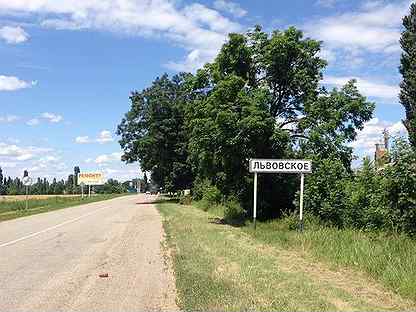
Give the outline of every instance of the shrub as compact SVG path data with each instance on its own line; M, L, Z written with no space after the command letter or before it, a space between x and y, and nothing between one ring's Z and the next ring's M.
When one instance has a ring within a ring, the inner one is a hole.
M214 185L207 179L204 179L204 180L196 182L193 189L193 199L199 201L204 201L209 205L215 205L220 203L222 199L222 195L218 188Z
M203 199L202 199L199 201L195 202L195 206L199 209L203 210L204 211L208 211L208 210L212 205L210 203Z
M192 201L192 199L191 195L187 194L189 195L181 195L179 199L179 204L184 205L191 205Z
M403 231L413 236L416 236L416 151L411 148L410 144L398 138L394 144L391 155L391 164L386 166L382 172L383 179L380 185L383 190L385 205L384 213L386 220L386 226L393 225L397 231Z
M327 223L341 227L345 225L345 218L346 203L345 198L347 197L345 185L349 182L349 176L341 161L336 159L326 159L317 164L312 175L306 177L305 196L305 202L307 209ZM297 200L296 204L299 210L299 200Z
M221 201L221 193L216 186L212 185L211 181L209 179L205 179L203 180L198 180L196 181L192 190L192 198L195 200L200 200L204 199L208 201L210 203L220 203Z
M292 213L294 212L284 215L283 218L278 222L280 226L281 224L282 229L287 230L299 230L300 226L299 214L297 213ZM322 227L321 222L322 222L320 218L310 213L305 213L303 217L304 225L305 229L318 229Z
M314 173L306 178L305 199L306 210L311 212L327 223L339 227L347 227L365 230L386 230L394 232L404 232L412 236L416 236L416 153L409 144L402 139L398 139L394 143L389 157L392 162L379 169L375 168L374 163L368 159L364 160L362 167L354 173L347 172L340 161L333 159L323 160L316 164Z
M207 201L208 203L213 205L221 203L222 195L221 193L216 186L210 185L209 187L205 188L202 199L203 200Z
M243 222L245 218L245 212L238 201L235 198L231 197L224 204L224 219L227 223L234 224L238 223L239 224Z

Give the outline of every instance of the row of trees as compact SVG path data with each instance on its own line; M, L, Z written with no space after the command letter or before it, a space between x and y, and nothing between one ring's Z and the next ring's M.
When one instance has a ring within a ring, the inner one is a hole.
M312 158L315 163L328 158L340 159L345 169L351 171L352 149L346 145L355 139L357 132L372 115L374 104L369 102L358 91L354 80L339 89L327 90L319 85L327 62L319 57L321 42L303 37L302 32L293 27L283 31L274 31L269 35L258 26L247 34L231 34L213 63L207 64L195 74L183 73L170 78L166 75L156 79L150 87L140 92L133 92L130 98L132 106L118 128L124 153L123 159L129 162L140 161L143 170L152 172L152 179L169 192L192 187L207 180L226 197L236 197L248 212L251 208L253 179L248 170L248 158ZM298 183L296 176L267 175L260 179L260 215L267 217L279 216L285 211L294 209L293 203Z
M306 211L311 212L326 223L340 227L351 227L368 230L375 230L382 229L391 232L404 232L416 237L416 150L412 148L410 144L402 139L397 139L393 145L388 155L389 163L379 169L371 159L365 158L362 166L353 173L348 172L338 159L328 159L318 163L314 169L314 173L308 178L305 193L306 205Z
M77 184L76 177L77 177L76 173L79 173L79 167L74 167L74 174L70 174L67 179L57 180L55 177L51 182L46 179L37 178L36 182L33 183L30 188L30 193L37 195L50 195L73 194L81 194L81 188ZM26 188L23 184L22 180L18 177L14 178L4 176L2 169L0 168L0 195L22 195L26 193ZM126 193L129 187L129 182L121 183L113 179L109 179L104 185L95 187L95 193Z
M305 158L313 160L314 173L307 178L305 199L310 210L324 221L339 226L347 226L396 229L412 233L416 231L416 207L415 154L410 146L403 142L395 145L392 160L387 169L378 171L368 159L358 171L352 170L353 151L350 146L365 123L371 119L375 105L359 93L354 80L350 81L341 88L329 90L319 85L327 62L320 57L321 42L303 36L302 32L293 27L283 31L264 32L259 25L245 34L231 34L215 59L193 74L181 73L171 78L166 74L155 80L149 88L131 93L131 108L119 125L120 144L124 152L123 159L128 163L139 161L143 171L150 171L152 180L167 191L192 188L197 199L205 197L217 201L224 198L233 203L237 200L247 214L251 214L253 178L248 169L248 159L253 158ZM262 175L259 179L259 215L264 218L277 217L296 210L299 177L292 175ZM405 30L402 39L403 53L401 71L404 77L401 101L406 108L407 118L404 122L409 131L410 141L415 148L416 81L414 73L416 44L416 6L412 5L410 16L404 19Z

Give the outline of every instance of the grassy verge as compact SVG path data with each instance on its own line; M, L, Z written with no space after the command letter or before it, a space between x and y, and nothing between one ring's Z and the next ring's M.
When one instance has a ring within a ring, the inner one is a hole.
M170 203L163 203L158 206L164 218L164 225L167 236L167 241L172 250L177 287L179 295L179 306L186 311L202 310L207 311L239 311L243 310L268 311L274 310L285 311L380 311L415 310L415 302L403 299L372 279L367 274L363 274L358 271L331 267L326 262L320 263L316 259L323 259L331 261L331 257L322 256L328 248L324 246L315 247L325 240L325 236L318 240L321 235L335 235L321 232L300 234L289 230L284 224L273 223L260 224L255 234L250 227L234 227L217 223L214 215L190 206L181 206ZM333 241L339 244L349 244L348 239L338 240L334 237Z
M404 297L416 301L416 241L406 236L394 236L383 233L367 233L349 229L341 230L310 223L302 235L290 229L291 223L284 220L260 223L255 234L255 239L271 245L277 245L294 250L301 251L311 258L324 261L334 268L351 268L364 272L390 289ZM253 231L246 227L244 231L253 235Z
M4 221L30 215L47 212L74 206L110 199L121 196L123 196L119 194L99 194L91 197L87 197L81 198L80 196L72 197L52 197L45 199L29 199L28 204L28 209L26 209L26 202L22 200L16 201L0 201L0 221Z

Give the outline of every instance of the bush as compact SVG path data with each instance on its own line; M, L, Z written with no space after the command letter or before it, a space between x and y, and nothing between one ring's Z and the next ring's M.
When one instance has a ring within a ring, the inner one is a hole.
M209 205L215 205L221 203L222 197L222 195L218 188L214 185L207 179L203 180L195 183L193 190L193 199L199 201L204 201Z
M179 204L184 205L191 205L192 203L192 199L191 195L187 194L189 195L181 195L179 199Z
M416 151L412 149L409 143L399 139L394 144L391 155L391 164L386 166L382 172L383 179L380 185L383 194L383 198L385 205L383 212L386 220L386 226L394 227L392 229L399 232L403 231L413 236L416 236Z
M365 159L361 168L353 173L347 172L340 161L333 159L323 160L316 164L314 173L306 178L305 201L306 212L310 211L328 224L343 228L347 227L365 230L385 230L398 233L403 232L416 237L416 153L407 142L398 138L394 143L389 157L392 161L381 168L377 168L369 159Z
M230 198L225 202L224 207L224 219L227 223L234 224L238 223L238 224L242 223L245 219L245 212L238 201L234 198Z
M345 211L347 206L345 198L349 195L346 194L346 184L349 183L349 176L341 161L336 159L326 159L315 165L314 173L305 179L305 208L329 224L341 227L345 226ZM299 211L299 200L297 200L296 203Z
M221 193L216 186L213 186L211 185L204 190L204 193L202 199L203 200L207 201L208 203L213 205L221 203L222 198L222 194Z

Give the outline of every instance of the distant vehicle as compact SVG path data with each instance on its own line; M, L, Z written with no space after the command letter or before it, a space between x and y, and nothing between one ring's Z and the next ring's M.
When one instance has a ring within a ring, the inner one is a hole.
M151 194L149 190L148 192L147 190L146 195L150 195Z
M151 191L151 195L157 195L158 191Z

